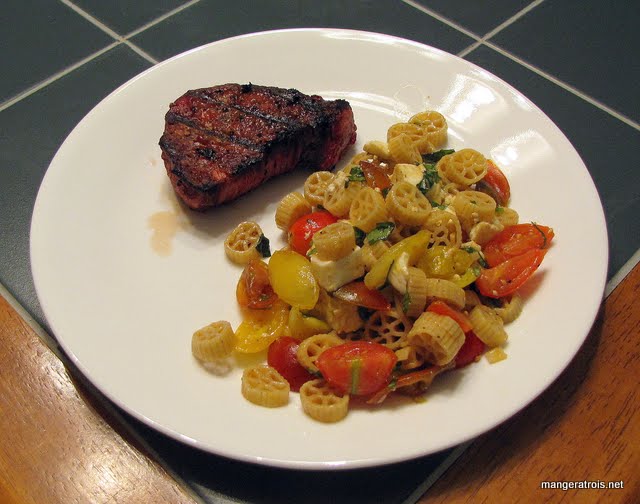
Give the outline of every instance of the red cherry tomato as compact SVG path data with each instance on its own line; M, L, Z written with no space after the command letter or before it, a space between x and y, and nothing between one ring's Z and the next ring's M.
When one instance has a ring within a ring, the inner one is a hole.
M554 232L552 228L545 226L530 223L507 226L505 229L493 237L483 248L483 252L486 261L490 267L494 267L506 260L533 249L544 249L548 247L554 236Z
M296 220L289 230L288 239L290 246L301 255L305 255L309 249L313 235L318 231L331 224L337 222L337 218L326 211L317 211L303 216Z
M475 283L480 293L486 297L495 298L503 297L513 293L525 283L537 269L541 263L548 249L533 249L522 254L511 258L492 268L487 269L483 269Z
M299 363L296 354L300 341L294 338L282 336L271 343L268 350L267 359L268 364L279 372L289 383L292 391L299 391L299 388L306 382L315 378L311 373Z
M429 387L437 375L451 368L451 364L444 366L431 366L427 368L400 375L392 386L385 387L372 395L367 401L368 404L379 404L383 402L390 393L399 388L414 385L421 382L423 383L423 390Z
M473 331L470 331L465 334L465 342L458 352L455 358L455 368L461 368L475 361L478 356L482 355L486 348L484 343L477 337Z
M483 179L477 183L477 189L486 193L493 197L499 205L503 206L507 204L510 198L510 185L504 173L497 167L493 161L489 160L487 162L487 172Z
M334 297L355 305L378 311L387 311L391 309L391 303L377 290L367 288L363 281L355 281L341 287L332 293Z
M395 353L390 349L378 343L362 341L355 341L332 347L322 352L316 361L316 365L327 382L332 386L344 393L355 395L367 395L372 394L386 386L391 378L391 373L397 361Z
M467 333L472 330L472 326L467 316L460 311L453 308L444 302L439 300L438 300L431 303L428 307L426 311L432 312L441 315L448 316L457 322L465 333Z
M270 284L267 264L260 260L255 259L249 262L245 267L241 275L236 288L236 297L239 304L244 307L255 309L265 309L271 307L276 300L278 299Z

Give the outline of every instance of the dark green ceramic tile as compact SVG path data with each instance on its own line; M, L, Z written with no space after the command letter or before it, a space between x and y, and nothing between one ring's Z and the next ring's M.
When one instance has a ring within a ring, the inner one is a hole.
M605 212L609 234L609 278L613 276L640 247L640 172L637 168L637 154L640 143L640 132L583 100L487 47L480 47L469 54L466 58L504 79L522 92L541 108L558 126L565 134L581 156L591 175L599 192Z
M45 321L35 295L29 264L29 232L32 209L40 183L50 161L70 131L95 104L126 80L151 65L125 46L118 46L41 90L0 112L0 151L2 155L2 165L0 169L0 259L0 281L36 319L40 324L45 325Z
M329 0L320 2L315 0L301 0L286 2L279 0L265 0L258 2L250 0L235 0L232 7L226 0L203 0L133 38L132 41L160 60L164 59L189 49L214 41L245 33L295 27L322 27L355 29L377 32L399 36L434 46L449 52L456 53L469 45L473 40L413 7L399 0Z
M113 42L112 38L86 20L61 2L48 0L7 0L2 3L2 14L0 18L0 41L2 49L0 53L0 67L2 71L0 82L0 103L39 83L51 75L60 71Z
M549 0L541 4L497 35L491 41L623 114L635 121L640 123L640 101L637 89L640 78L640 65L637 60L640 49L640 31L637 26L640 19L640 1L623 1L605 2L597 0Z
M121 35L125 35L182 5L188 2L185 0L111 0L107 1L101 0L74 0L75 4L100 21Z
M489 2L474 0L416 0L416 2L444 16L480 36L484 35L492 30L530 4L531 0L493 0Z

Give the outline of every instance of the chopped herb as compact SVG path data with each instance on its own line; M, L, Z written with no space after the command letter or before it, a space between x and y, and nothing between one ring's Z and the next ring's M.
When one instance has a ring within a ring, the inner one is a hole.
M440 180L440 178L434 164L427 164L423 164L424 169L423 176L422 180L417 184L418 189L424 194Z
M306 256L309 257L317 253L317 250L315 246L312 241L312 244L311 248L307 251Z
M366 238L367 234L361 229L355 226L352 228L354 229L356 244L361 247L363 246L365 238Z
M542 235L543 239L543 243L541 249L545 249L547 246L547 238L545 234L535 222L532 222L532 224L537 231Z
M443 210L447 209L446 208L446 206L444 205L439 204L434 201L431 201L430 199L430 203L433 208L437 208Z
M360 166L352 166L349 175L347 176L347 180L345 180L345 189L349 184L351 182L367 182L363 171Z
M456 150L452 149L444 149L428 154L424 154L422 157L424 162L429 163L437 163L440 159L446 155L452 154Z
M390 190L390 187L384 187L381 192L384 198L386 198L387 195Z
M402 302L402 309L405 314L408 310L410 306L411 302L411 298L409 293L408 291L403 295Z
M474 266L471 268L475 276L478 277L481 275L481 270L479 266Z
M270 245L269 239L263 234L261 234L256 245L256 248L262 257L266 258L271 256Z
M504 213L504 207L500 206L496 206L495 212L497 213L495 214L502 215L500 214Z
M374 244L378 241L385 240L388 238L395 228L395 224L392 222L379 222L373 230L366 235L366 239L370 245Z
M397 383L398 379L396 376L393 376L387 386L391 391L395 391L397 387Z

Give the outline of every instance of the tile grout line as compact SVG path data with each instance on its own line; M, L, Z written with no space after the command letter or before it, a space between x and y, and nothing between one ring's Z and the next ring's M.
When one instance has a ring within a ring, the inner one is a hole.
M125 39L128 39L148 29L182 11L200 2L202 0L192 0L162 15L143 25L131 32L124 36Z
M510 25L518 19L545 1L546 0L536 0L482 37L478 36L451 20L417 3L413 0L401 0L405 3L474 39L475 41L456 55L463 58L479 47L484 45L551 82L561 88L636 130L640 132L640 124L634 121L571 85L564 82L498 46L489 39Z
M20 101L37 92L63 77L110 50L120 44L120 42L115 41L110 44L56 73L37 84L20 93L0 104L0 112L14 105Z

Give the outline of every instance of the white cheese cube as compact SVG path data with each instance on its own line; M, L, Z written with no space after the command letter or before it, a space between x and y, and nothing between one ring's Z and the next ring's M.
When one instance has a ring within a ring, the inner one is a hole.
M312 271L320 286L329 292L333 292L340 287L364 275L365 269L360 247L356 247L350 254L336 261L319 259L316 255L312 255L310 259Z
M423 180L424 169L422 165L418 165L402 163L399 163L395 165L393 173L391 177L391 183L396 184L403 181L407 181L413 185L419 184Z

